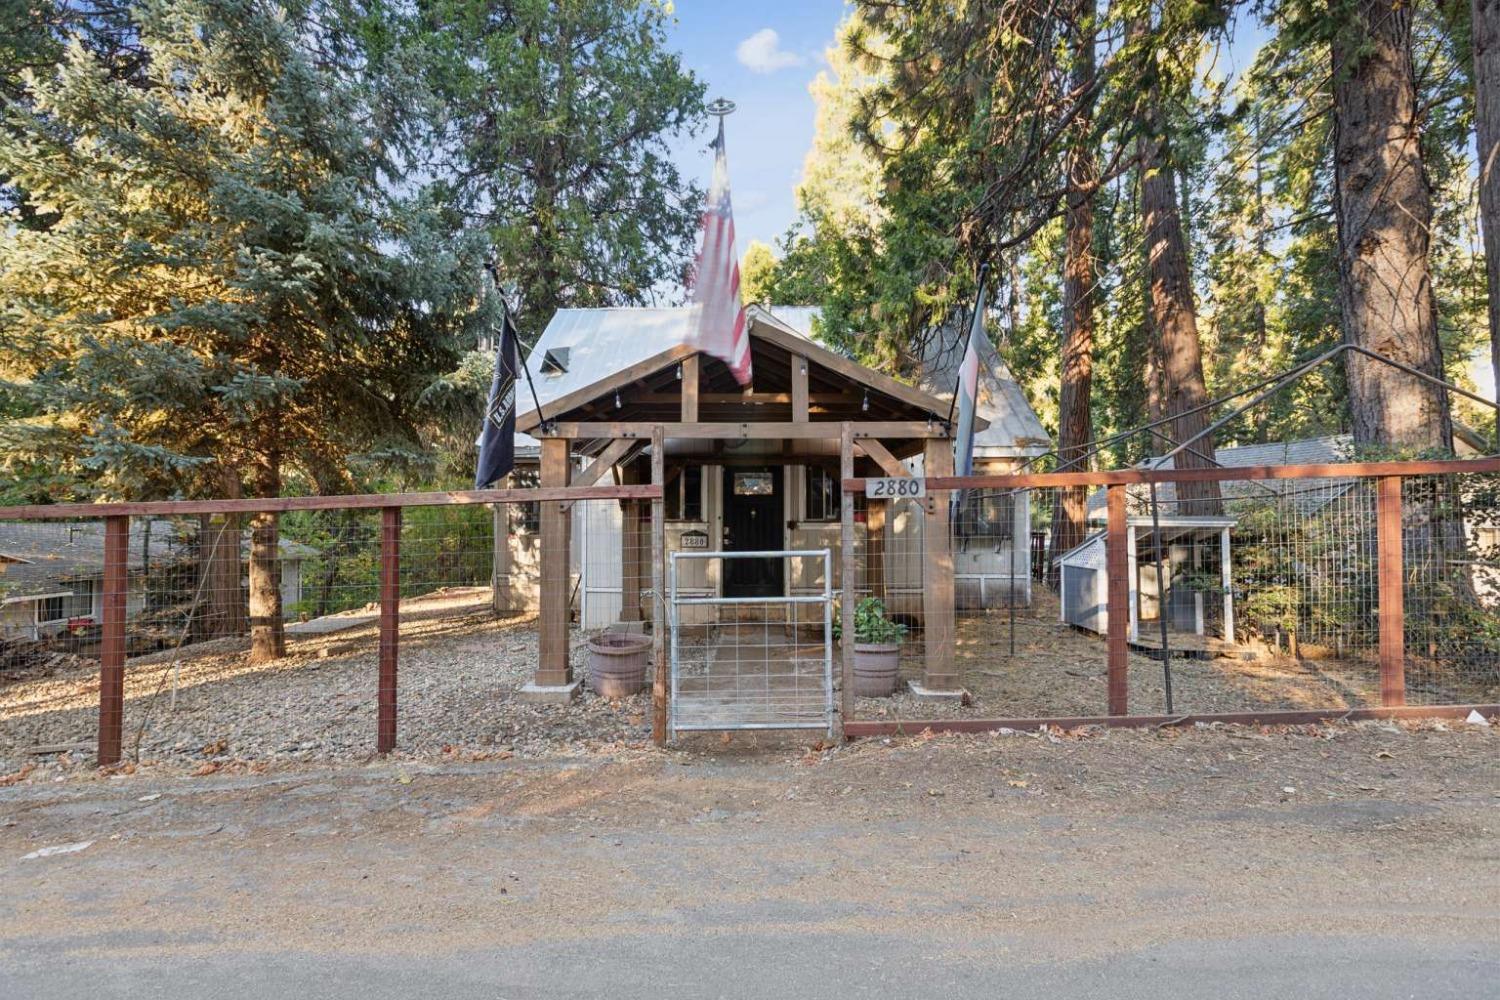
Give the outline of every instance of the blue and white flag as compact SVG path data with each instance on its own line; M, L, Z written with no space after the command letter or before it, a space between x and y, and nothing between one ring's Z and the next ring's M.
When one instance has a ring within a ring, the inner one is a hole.
M476 441L479 451L475 481L475 489L483 489L510 473L514 466L514 449L516 410L516 377L520 366L519 340L515 326L507 309L504 314L501 339L496 352L493 381L489 391L482 429Z

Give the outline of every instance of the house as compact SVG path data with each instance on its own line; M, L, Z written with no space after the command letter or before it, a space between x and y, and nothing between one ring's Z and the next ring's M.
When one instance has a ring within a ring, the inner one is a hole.
M840 548L836 450L794 463L771 463L763 453L750 470L742 453L715 463L713 454L746 449L698 445L699 461L686 462L669 473L666 528L669 550L721 541L727 547L759 546L776 550ZM688 333L690 308L562 309L533 347L528 363L543 408L565 397L580 398L611 375L683 343ZM958 607L994 606L1009 599L1012 573L1017 600L1025 604L1030 595L1029 508L1024 495L974 499L982 525L1005 521L996 543L959 544L954 556ZM618 506L579 504L574 510L570 600L584 628L601 628L619 620L622 602L620 553L622 525ZM1051 447L1045 431L992 345L984 345L979 410L983 428L975 437L976 473L1004 472ZM535 609L539 575L536 508L514 505L497 531L497 606L503 610ZM913 504L894 508L883 527L886 555L884 600L894 613L914 613L920 601L920 513ZM963 349L961 332L939 330L922 347L920 384L948 415ZM748 398L733 383L700 390L700 420L711 421L737 416L743 398L762 416L788 415L792 401L786 392L762 392L760 377ZM767 330L821 350L812 331L816 309L750 306L747 316L753 342ZM810 381L808 406L812 420L822 416L832 396L849 392L849 377L821 371ZM516 484L538 482L539 441L525 432L518 433ZM808 567L797 566L790 578L771 584L785 595L821 592L822 580ZM692 585L700 594L732 594L746 584L718 579L718 566L693 566L701 575ZM667 415L678 400L650 393L655 415ZM862 414L885 394L854 394ZM915 475L922 475L923 457L917 453L903 462ZM520 386L520 408L526 409L530 391ZM1022 539L1012 561L1010 538ZM605 391L607 413L615 400ZM678 383L675 367L665 377Z
M949 428L958 354L938 341L924 361L923 389L862 366L817 342L812 311L750 306L747 313L754 383L741 388L723 363L690 347L691 308L568 309L555 315L527 358L541 412L524 383L518 387L517 460L511 485L591 483L608 474L624 484L650 482L652 433L663 436L664 549L772 552L831 549L837 580L841 542L841 426L850 425L856 475L908 475L913 470L952 471L953 442ZM495 602L498 610L541 608L543 616L575 614L586 629L649 618L648 503L573 503L557 533L569 537L567 575L549 591L541 541L549 505L508 505L496 514ZM857 500L855 544L867 575L861 587L884 598L894 614L920 618L968 604L997 603L1030 592L1029 506L1023 495L1007 495L986 509L1001 519L988 544L966 547L961 532L954 548L951 586L934 595L922 566L938 548L921 537L940 528L942 549L948 549L948 502ZM990 353L983 366L976 472L1001 473L1050 448L1046 433L998 357ZM822 594L821 560L759 557L694 561L682 567L681 593L718 597ZM537 685L570 683L561 639L548 640L549 622L542 622L544 649Z
M71 522L58 521L0 522L0 637L45 638L101 622L103 609L104 525L102 520ZM150 610L148 593L151 577L197 557L196 522L189 526L166 519L133 518L130 522L128 541L126 614L128 620ZM282 539L281 554L283 607L288 609L301 598L303 561L317 554L315 548ZM180 595L183 604L191 601L192 593Z

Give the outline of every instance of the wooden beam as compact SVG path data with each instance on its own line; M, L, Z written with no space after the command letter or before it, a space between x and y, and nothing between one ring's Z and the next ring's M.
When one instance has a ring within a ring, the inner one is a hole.
M685 423L697 422L699 417L700 371L700 355L694 354L681 360L681 389L680 393L681 411L681 421Z
M389 753L397 747L397 687L400 591L399 579L402 508L388 507L382 510L379 595L380 599L378 651L377 728L377 753Z
M843 492L841 498L840 570L841 653L841 719L846 722L854 717L853 686L854 682L855 606L858 596L855 579L854 504L853 493ZM846 422L841 426L840 443L840 457L841 475L850 476L853 470L853 432L850 424Z
M1488 718L1500 713L1500 704L1467 704L1456 705L1350 709L1332 708L1317 710L1275 710L1171 715L1079 716L1062 717L907 719L897 721L853 720L845 722L844 733L846 738L911 735L924 733L992 733L998 729L1033 731L1040 728L1071 730L1091 726L1122 727L1190 727L1201 724L1258 725L1308 725L1331 721L1345 722L1392 719L1446 718L1461 719L1476 711Z
M98 711L97 762L100 766L110 766L120 762L122 750L124 671L126 655L127 574L129 517L112 515L105 521L105 535L100 662L100 690Z
M989 489L1127 485L1155 483L1346 478L1423 475L1484 474L1500 472L1500 457L1404 462L1381 462L1159 470L1133 469L1097 472L1056 473L928 478L928 489ZM865 485L864 478L851 477L842 484L844 489L862 493ZM882 437L913 437L917 436L881 434Z
M1107 500L1106 573L1108 590L1107 655L1107 712L1114 717L1128 714L1128 662L1129 596L1130 582L1127 567L1126 537L1128 532L1125 489L1122 484L1108 486Z
M832 422L790 423L764 422L701 422L689 424L627 421L623 422L573 422L557 423L536 432L536 436L545 439L649 438L655 428L661 427L666 439L780 440L784 439L815 440L832 438L838 425ZM873 421L854 424L857 434L865 437L931 439L947 439L951 436L947 427L938 421Z
M579 475L571 485L575 487L592 486L608 471L626 458L631 451L642 446L642 442L632 439L619 439L611 442Z
M140 516L171 516L350 509L380 509L390 506L403 507L598 499L652 499L656 487L650 485L504 489L410 493L338 495L275 498L86 503L0 507L0 517L10 520L47 520L83 517Z
M553 415L561 414L621 389L643 378L661 371L688 357L696 355L697 349L687 344L681 344L629 366L605 378L560 397L543 405L545 411ZM543 414L534 409L518 413L516 423L517 430L530 432L543 423Z
M954 662L955 622L955 585L951 534L951 494L945 491L928 489L922 539L923 550L922 593L924 644L924 686L933 691L955 691L962 686ZM941 476L951 474L953 467L953 447L946 441L929 440L924 455L924 470Z
M569 656L571 516L559 501L541 503L540 558L541 579L540 588L539 656L535 682L538 687L561 687L572 683L572 674ZM568 485L570 473L569 441L562 439L548 439L541 442L541 480L543 487L560 488Z
M1405 579L1402 545L1402 477L1385 475L1377 481L1377 548L1380 687L1382 705L1386 707L1405 705L1404 588Z
M794 354L790 358L792 386L791 399L792 412L791 419L795 422L804 423L808 421L809 411L808 361L804 355Z
M857 438L858 445L862 448L867 456L874 460L889 477L900 478L906 478L911 476L910 471L878 440L871 438Z
M642 509L637 501L623 501L621 505L622 529L621 537L622 603L620 618L621 622L637 622L642 620L641 607L641 593L646 575L643 571L647 564L646 554L643 550L649 540L647 533L642 531L641 517Z
M665 744L667 739L668 683L666 648L666 631L669 626L665 588L665 515L662 485L665 477L665 459L664 436L658 427L651 437L651 482L659 492L651 504L651 548L653 671L652 694L652 740L659 746Z

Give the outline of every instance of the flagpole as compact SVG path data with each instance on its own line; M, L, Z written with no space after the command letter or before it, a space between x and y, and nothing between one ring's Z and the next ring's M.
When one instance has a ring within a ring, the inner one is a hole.
M514 325L507 299L500 284L497 265L492 259L487 264L502 310L502 323L501 338L502 344L504 339L504 329L506 324ZM548 423L543 417L542 410L526 360L524 347L521 343L517 328L516 345L516 360L524 372L527 383L533 398L534 405L539 419L544 426Z
M951 427L962 380L962 360L972 336L973 325L976 320L974 314L982 308L985 282L989 268L988 262L982 262L979 269L974 303L968 327L961 333L959 361L959 369L955 382L955 389L950 400L950 411L946 422ZM976 385L976 406L977 404L977 383ZM982 323L982 318L977 321Z

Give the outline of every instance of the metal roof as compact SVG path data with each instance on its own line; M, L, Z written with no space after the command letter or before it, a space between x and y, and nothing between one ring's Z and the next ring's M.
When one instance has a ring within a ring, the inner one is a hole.
M1241 468L1262 466L1335 464L1348 461L1352 450L1352 437L1340 434L1289 441L1247 445L1214 449L1215 460L1221 468ZM1332 478L1240 481L1220 482L1220 494L1226 500L1245 500L1283 498L1300 514L1314 513L1344 494L1357 483L1353 478ZM1162 483L1157 486L1158 504L1170 506L1177 502L1175 483ZM1149 504L1149 486L1134 485L1126 488L1132 506ZM1101 488L1089 496L1088 506L1091 516L1103 511L1106 502L1105 491ZM1177 467L1174 459L1155 457L1137 464L1141 468L1170 469Z
M1051 439L991 341L985 337L980 346L980 376L978 414L990 424L975 436L975 457L1031 457L1047 453L1052 447ZM920 387L945 400L951 400L955 393L959 370L966 348L967 330L959 321L956 311L948 321L931 331L921 346L918 356Z
M0 521L0 592L6 599L21 598L35 599L57 593L58 587L70 581L95 578L103 574L105 529L102 520L90 521ZM149 524L153 559L168 553L169 546L179 549L196 538L196 525L189 529L172 520L132 518L129 525L127 565L132 573L140 572ZM302 560L318 554L316 548L290 540L280 539L280 557L285 561ZM242 549L248 548L248 536L242 540Z
M691 306L674 307L630 307L558 310L526 358L538 400L542 406L688 341L690 334ZM1040 454L1050 449L1050 440L1022 392L991 345L982 367L980 416L991 424L976 436L976 455L982 458ZM816 308L757 304L747 307L748 323L770 322L822 346L812 329L820 311ZM920 380L918 387L945 400L951 399L957 361L946 391L933 391L947 376ZM566 349L567 371L543 374L541 363L549 351L556 357ZM516 433L517 455L537 455L540 442L527 433ZM518 411L534 410L529 387L518 386Z

